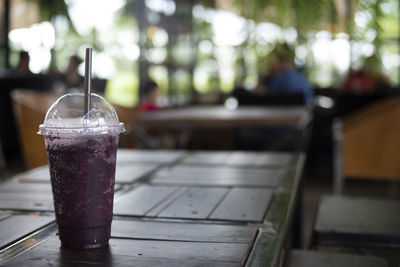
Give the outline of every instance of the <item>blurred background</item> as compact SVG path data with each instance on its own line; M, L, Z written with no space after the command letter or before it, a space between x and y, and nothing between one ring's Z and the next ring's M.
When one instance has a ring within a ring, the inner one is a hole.
M301 203L304 210L304 236L310 236L314 215L320 196L324 193L343 190L343 178L347 178L345 190L349 195L398 199L400 195L399 179L400 175L400 0L112 0L0 0L0 178L8 178L21 171L48 164L42 136L37 135L38 125L42 123L48 107L62 94L81 90L83 84L85 48L93 47L93 90L102 95L113 104L121 121L126 124L127 132L120 137L120 146L127 148L157 148L200 150L253 150L302 152L306 155L304 197ZM181 132L163 134L163 127L148 132L134 124L140 116L144 117L186 107L183 112L196 110L200 105L214 106L224 114L245 105L257 105L262 108L279 107L281 114L299 107L311 118L301 131L305 137L300 144L290 135L289 146L273 149L264 144L276 142L271 136L279 137L290 131L286 128L270 129L256 129L249 127L187 130L188 125L181 125ZM282 47L290 47L290 66L303 75L310 98L291 98L287 95L280 98L268 98L268 92L259 93L260 85L271 77L277 54ZM393 260L392 266L398 266L400 260L396 249L387 257ZM368 218L382 219L374 214ZM389 210L387 214L398 214Z
M94 48L94 75L108 81L104 93L112 101L125 106L134 106L138 101L138 89L141 81L151 78L160 85L163 105L181 104L196 101L199 94L208 93L230 93L237 85L249 89L254 88L258 81L258 74L266 71L268 56L277 42L285 42L295 47L295 62L298 67L303 68L314 88L336 88L350 69L360 68L365 58L374 55L378 57L382 72L388 76L393 85L399 85L399 0L336 0L332 1L316 0L245 1L241 0L190 1L168 0L148 0L144 1L124 0L109 1L103 0L52 0L3 0L0 5L0 11L2 15L0 65L3 70L17 65L19 50L27 51L30 57L29 70L36 74L52 71L64 71L67 67L69 57L75 54L84 59L84 49L89 46ZM81 75L84 71L82 63L79 69Z
M71 55L76 57L77 77L83 78L84 72L83 60L86 47L94 47L93 61L94 89L103 94L113 104L126 109L137 107L139 100L139 89L150 80L156 81L160 89L157 103L161 108L193 104L221 104L237 87L252 92L259 82L259 77L267 73L272 50L279 44L284 43L294 48L294 63L306 76L314 89L315 99L313 131L309 149L309 160L326 169L322 163L331 164L332 140L331 128L333 119L383 96L397 94L400 81L399 0L250 0L148 0L144 1L128 0L2 0L0 4L1 22L1 37L0 64L2 101L1 124L1 136L4 158L12 160L20 157L20 147L9 95L13 89L31 87L36 90L62 93L73 86L67 87L57 82L56 75L65 74L71 67ZM361 70L366 64L366 58L373 58L373 69L385 77L385 87L367 89L361 93L376 94L359 104L339 110L336 100L349 73ZM27 51L29 59L27 72L38 79L21 85L14 80L10 82L10 72L20 64L21 51Z

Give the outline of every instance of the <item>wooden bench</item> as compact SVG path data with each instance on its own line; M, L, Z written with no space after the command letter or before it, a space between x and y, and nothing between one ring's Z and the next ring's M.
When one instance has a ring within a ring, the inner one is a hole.
M378 257L370 256L364 256L340 253L322 252L299 250L293 250L288 253L286 257L286 261L284 267L347 267L388 267L388 263L383 259Z
M400 201L376 199L327 195L322 197L318 207L313 233L312 243L324 245L339 245L361 247L385 247L400 248L400 218L399 214L400 208Z

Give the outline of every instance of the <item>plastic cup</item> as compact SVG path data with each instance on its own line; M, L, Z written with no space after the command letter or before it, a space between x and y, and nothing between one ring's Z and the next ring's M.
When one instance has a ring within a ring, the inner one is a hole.
M107 246L109 241L112 218L114 190L116 158L119 135L124 129L123 124L119 122L117 115L114 109L105 99L98 95L91 93L92 109L83 117L84 95L76 93L62 96L51 106L47 113L43 124L39 126L39 133L44 136L48 159L57 225L62 246L67 248L88 249Z

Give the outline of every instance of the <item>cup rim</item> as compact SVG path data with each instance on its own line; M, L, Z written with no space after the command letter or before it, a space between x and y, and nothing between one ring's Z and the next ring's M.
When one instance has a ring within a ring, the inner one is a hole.
M44 124L39 125L39 130L37 133L42 135L59 134L72 134L76 133L83 134L105 134L115 132L121 133L126 131L124 123L120 122L119 121L118 125L106 125L98 126L76 127L67 127L51 126L47 126Z

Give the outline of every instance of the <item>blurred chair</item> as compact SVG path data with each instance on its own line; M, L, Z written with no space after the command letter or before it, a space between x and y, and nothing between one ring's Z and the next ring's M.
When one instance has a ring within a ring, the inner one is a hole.
M349 116L342 121L337 119L333 124L334 147L334 190L338 193L342 192L344 178L363 179L398 180L400 176L400 122L400 97L396 97L377 102Z
M400 218L399 214L400 206L400 201L366 198L357 198L341 196L344 185L344 178L390 180L398 180L400 176L400 124L400 96L378 102L344 119L343 123L337 119L333 126L334 136L334 191L337 195L321 197L313 230L312 244L316 245L320 244L327 245L341 245L357 247L400 247Z
M133 124L139 113L138 109L135 107L126 107L122 106L112 103L117 113L119 120L124 123L126 131L121 134L120 137L119 145L120 147L129 148L134 148L135 146L135 140L133 130Z
M400 248L400 218L399 214L400 206L400 201L383 199L356 197L352 197L336 195L326 195L321 198L319 203L315 223L313 229L313 234L312 241L313 245L340 246L349 246L357 248L375 247L396 248Z
M24 88L42 92L47 91L51 91L54 86L59 80L59 76L43 75L36 75L32 74L32 75L17 77L4 77L0 78L0 125L1 129L0 133L0 137L2 141L4 156L10 158L20 155L20 147L18 135L17 124L13 109L12 101L10 95L12 90L20 88Z
M348 254L341 253L323 252L310 251L300 250L290 250L286 256L285 261L284 267L338 267L336 266L345 267L388 267L388 264L386 260L382 258L373 256L364 256Z
M11 96L18 127L19 136L22 148L22 151L26 166L30 169L47 164L47 158L43 136L38 135L37 133L39 125L43 122L47 110L56 99L56 97L45 93L23 89L16 89L11 92Z
M149 134L142 128L136 124L136 119L141 115L137 107L125 107L112 103L118 115L120 122L124 123L126 131L121 134L119 144L120 147L129 148L135 148L158 149L163 147L162 141L159 137L155 137Z

